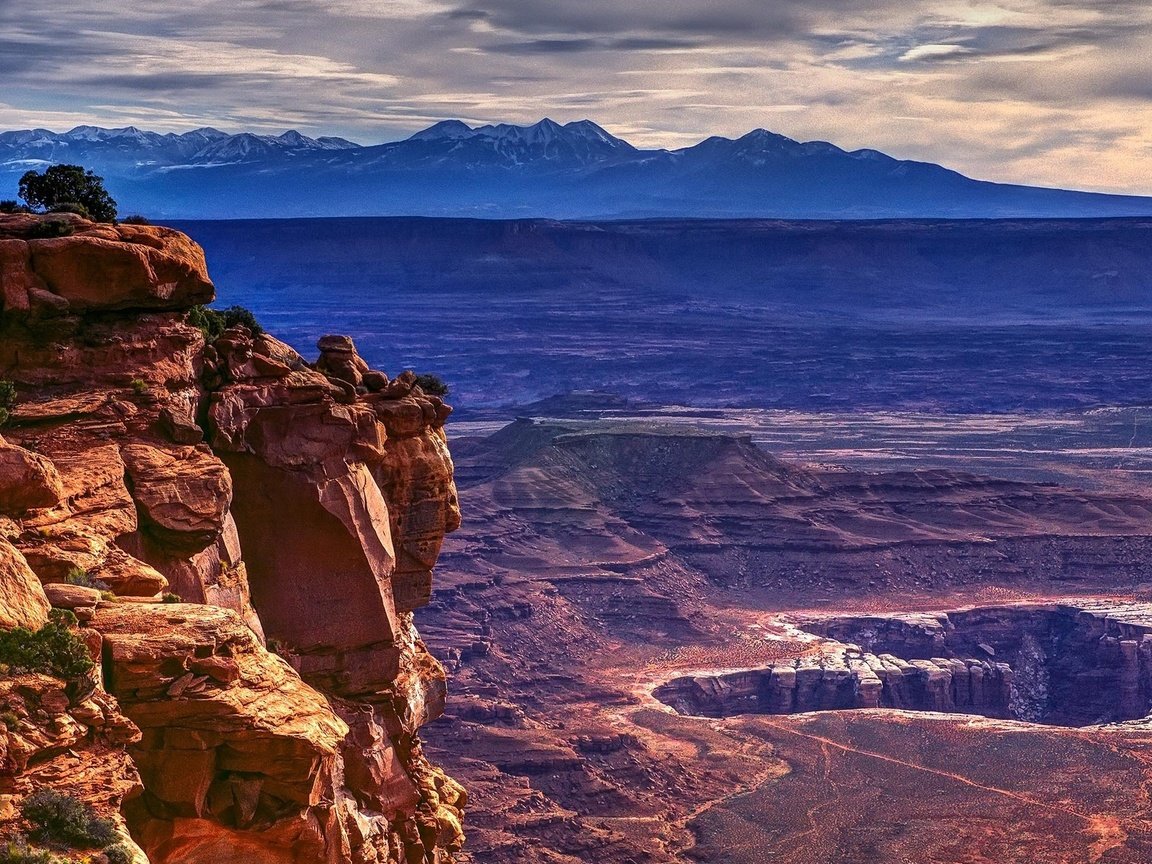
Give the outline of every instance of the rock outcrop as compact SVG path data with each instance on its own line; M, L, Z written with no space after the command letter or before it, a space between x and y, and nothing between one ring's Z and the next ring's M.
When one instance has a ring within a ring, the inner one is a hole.
M908 660L889 654L878 655L856 652L842 656L822 655L779 664L771 668L714 676L696 676L677 679L656 689L655 695L681 713L721 718L741 714L785 714L861 708L898 708L910 710L976 714L992 717L1010 717L1013 671L1008 664L975 659L936 658Z
M1121 604L1087 600L1080 604L1025 604L981 607L945 613L900 613L854 616L821 616L799 620L802 627L829 640L819 654L747 671L677 678L655 689L654 695L681 713L717 717L745 714L785 714L863 708L885 708L971 714L1066 726L1146 719L1152 700L1152 607L1144 603Z
M438 397L422 394L411 372L393 378L367 367L347 337L324 336L315 366L276 338L236 325L209 343L187 313L214 296L201 250L180 232L148 226L99 225L65 214L50 218L68 227L47 229L44 217L0 215L0 379L14 381L18 398L0 446L0 627L37 628L46 622L49 605L74 610L103 675L94 692L131 733L103 747L116 778L99 806L116 814L152 864L167 862L448 862L463 840L464 791L424 757L418 730L444 710L445 674L418 637L410 613L427 601L443 534L459 526L459 512L443 424L450 410ZM76 713L79 686L58 681L60 711ZM25 767L15 765L13 795L28 790ZM76 729L75 741L94 742L98 736Z

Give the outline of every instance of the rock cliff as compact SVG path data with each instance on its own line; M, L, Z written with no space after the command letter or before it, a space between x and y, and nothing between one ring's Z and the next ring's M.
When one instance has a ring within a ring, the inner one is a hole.
M138 862L449 863L463 842L464 790L425 759L418 729L443 712L445 674L418 637L411 612L429 600L432 572L444 534L459 526L459 512L443 424L451 408L420 390L410 372L393 379L366 366L346 337L323 337L315 364L271 336L241 325L213 333L196 308L215 296L201 249L177 231L151 226L96 224L63 214L0 216L0 380L14 383L16 399L0 440L0 629L28 634L46 625L51 607L68 609L96 665L82 680L9 666L0 678L0 833L24 832L19 803L37 786L58 787L111 818Z

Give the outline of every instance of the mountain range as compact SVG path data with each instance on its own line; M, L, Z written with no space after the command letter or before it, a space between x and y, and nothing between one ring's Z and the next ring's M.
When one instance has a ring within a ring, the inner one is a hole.
M502 124L473 127L459 120L444 120L401 141L366 147L338 137L310 138L292 130L281 135L230 134L208 127L181 134L81 126L60 134L42 129L0 132L0 198L13 197L20 174L58 162L81 164L102 175L124 211L169 218L255 218L355 215L401 215L500 218L610 218L687 217L868 219L873 218L1092 217L1152 215L1152 199L993 183L972 179L936 164L896 159L873 149L847 151L824 141L801 142L759 128L735 139L713 136L691 147L674 150L637 148L586 119L561 125L546 119L528 127Z

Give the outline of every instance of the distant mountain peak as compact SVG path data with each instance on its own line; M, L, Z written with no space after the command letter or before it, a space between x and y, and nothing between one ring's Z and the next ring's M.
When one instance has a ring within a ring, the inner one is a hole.
M492 124L471 127L462 121L454 119L441 121L409 137L407 141L425 141L483 139L493 142L532 146L548 145L554 142L561 142L583 146L590 144L601 147L634 149L630 144L612 135L591 120L573 121L563 125L546 117L533 124L525 126L506 123Z
M406 140L413 141L426 141L448 139L457 139L471 137L474 129L462 121L455 119L450 119L438 122L431 126L412 135Z
M775 141L786 142L794 144L798 142L793 139L778 133L773 132L758 126L736 140L761 141Z
M570 134L578 135L589 140L599 141L616 145L633 146L621 139L613 136L593 121L585 119L567 123L563 128Z
M276 137L278 140L292 146L305 146L313 142L313 139L308 138L296 130L289 130Z
M979 182L932 163L901 160L871 149L848 152L826 141L799 141L760 127L735 138L713 136L693 146L670 150L637 148L587 118L561 123L547 116L529 125L499 123L474 126L459 119L444 120L399 141L365 147L338 137L310 137L297 130L231 134L209 127L179 133L80 125L66 132L32 129L0 132L0 184L12 191L28 167L59 163L82 164L101 174L128 209L201 216L330 215L372 214L566 218L615 217L864 218L1038 216L1152 216L1152 199L1071 192Z
M217 139L229 137L229 133L226 133L212 127L201 127L183 134L187 136L198 136L211 139Z

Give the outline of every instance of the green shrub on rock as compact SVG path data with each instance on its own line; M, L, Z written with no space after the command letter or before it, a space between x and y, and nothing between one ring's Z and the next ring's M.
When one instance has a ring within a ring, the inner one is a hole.
M81 216L86 219L91 219L91 216L87 208L80 204L72 202L64 202L50 207L48 212L53 213L69 213Z
M415 383L426 395L445 396L449 394L449 387L439 376L432 374L422 374L416 376Z
M21 816L31 825L30 838L39 843L57 844L71 848L101 848L109 846L117 841L118 837L114 823L109 819L96 816L91 807L75 797L43 787L25 798L21 805Z
M54 609L49 614L50 621L36 632L20 627L0 633L0 663L13 669L52 675L67 680L82 678L93 670L94 664L84 643L71 629L76 623L75 615L69 611Z
M102 851L107 864L132 864L133 858L132 854L126 846L119 844L107 848Z
M18 836L0 845L0 864L69 864L66 860L47 851L30 847L24 837Z
M203 306L195 306L189 312L187 321L190 325L197 327L204 333L205 340L210 343L214 341L228 328L238 325L242 325L248 328L254 337L262 334L264 330L250 310L238 305L234 305L223 310L218 310Z
M49 219L37 223L28 231L27 238L32 239L48 239L71 236L75 230L72 224L65 220Z
M65 584L73 585L83 587L104 591L109 589L109 585L101 580L93 578L88 572L79 567L71 567L64 579Z

